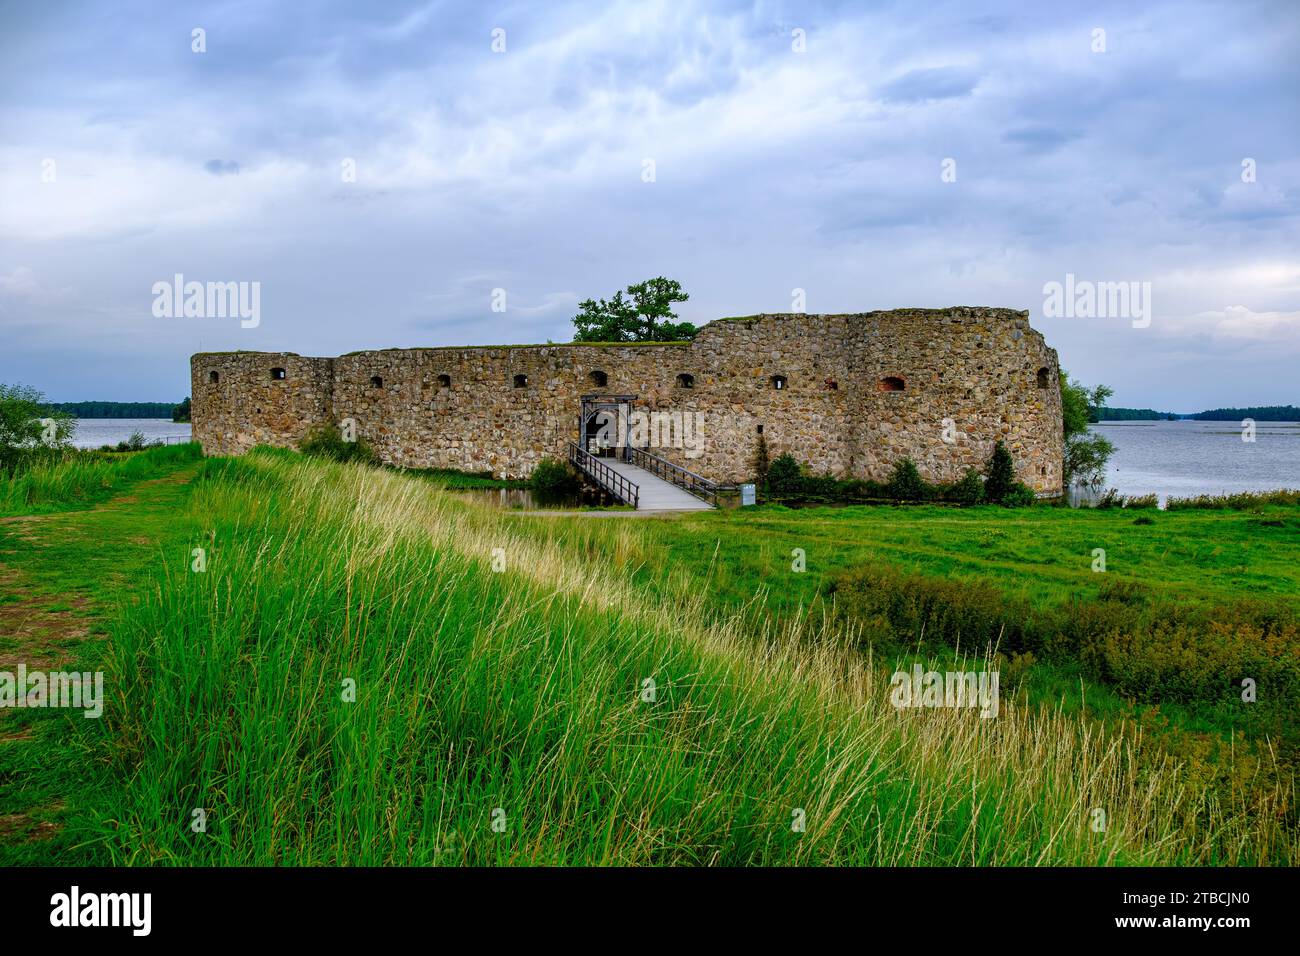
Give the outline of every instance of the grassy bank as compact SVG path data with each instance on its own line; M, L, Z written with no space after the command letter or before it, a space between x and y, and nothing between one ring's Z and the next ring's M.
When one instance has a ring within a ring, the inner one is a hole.
M187 443L128 453L105 453L94 451L69 450L55 457L45 457L30 466L16 470L13 475L0 479L0 516L48 512L104 500L117 490L133 482L163 475L185 462L197 461L201 456L199 443Z
M198 462L184 460L173 448L144 451L113 490L43 502L20 517L0 518L0 670L12 673L21 662L31 669L93 671L103 667L110 624L118 607L139 599L152 569L169 553L183 556L187 540L185 503ZM63 709L0 709L0 865L76 863L95 858L93 849L81 845L77 820L96 814L117 781L104 772L103 755L85 735L87 719ZM48 485L76 492L85 486L73 481L56 481ZM80 463L72 458L67 467L77 469Z
M124 702L102 726L118 778L133 781L103 814L118 824L91 835L115 862L438 863L1071 863L1257 861L1290 854L1290 839L1273 820L1205 806L1174 768L1155 769L1137 760L1134 739L1058 714L1011 707L993 722L953 710L901 715L888 706L880 678L851 645L800 633L773 633L761 654L739 625L716 619L700 591L663 603L634 585L633 532L612 530L599 560L511 519L464 506L397 475L260 453L238 462L209 462L190 502L210 523L197 538L215 542L207 574L197 575L178 562L159 575L155 598L128 610L115 630L110 669ZM198 807L207 814L208 832L196 835L184 824ZM1100 834L1088 825L1092 807L1106 807L1110 823ZM494 549L505 555L505 571L492 571Z
M1282 596L1295 588L1294 538L1246 523L1260 516L1190 511L1134 527L1131 516L1042 510L889 508L714 513L657 522L530 518L467 504L415 477L262 450L241 459L203 461L168 527L173 537L112 618L104 659L111 704L102 722L63 718L68 752L83 754L99 785L67 821L65 841L87 860L121 863L626 863L1121 864L1294 863L1298 858L1289 780L1274 768L1250 789L1206 785L1202 766L1165 753L1161 733L1139 721L1009 693L996 719L957 709L896 711L889 703L890 660L841 607L830 583L874 560L936 578L986 580L1044 613L1075 591L1100 593L1103 580L1148 574L1211 605L1233 587L1203 574L1206 562ZM1089 570L1094 540L1117 554L1105 575ZM207 571L190 570L194 547L208 551ZM792 549L805 549L806 571L792 569Z

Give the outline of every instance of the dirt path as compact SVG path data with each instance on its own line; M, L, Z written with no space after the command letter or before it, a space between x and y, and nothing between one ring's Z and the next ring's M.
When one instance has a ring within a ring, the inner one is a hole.
M0 518L0 672L14 674L21 663L28 672L92 668L102 656L108 616L118 601L131 595L138 572L159 560L166 549L183 547L189 523L186 505L198 463L191 463L164 477L139 481L112 498L83 510ZM70 720L85 718L60 710L0 708L0 864L57 862L69 848L59 845L63 819L76 802L76 777L60 772L76 755L70 753Z

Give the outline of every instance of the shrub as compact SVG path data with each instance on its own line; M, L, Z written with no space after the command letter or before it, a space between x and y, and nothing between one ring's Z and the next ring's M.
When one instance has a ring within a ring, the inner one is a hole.
M872 564L840 576L831 587L841 612L864 622L877 617L888 622L900 646L911 645L923 638L943 645L980 651L987 645L996 644L1009 653L1040 647L1035 621L1028 606L1003 594L999 589L981 580L942 578L902 570L886 564Z
M858 478L850 478L839 481L837 489L837 496L842 500L859 500L864 498L871 497L870 491L874 483Z
M947 500L967 505L973 505L982 502L985 496L984 480L981 474L974 468L968 468L960 480L947 489L945 496Z
M864 636L899 648L938 645L977 652L992 644L1009 656L1032 654L1038 659L1081 663L1086 674L1145 704L1172 701L1213 704L1239 700L1244 678L1255 679L1260 689L1260 708L1283 713L1300 705L1300 619L1287 603L1256 599L1206 606L1159 597L1145 584L1117 579L1104 582L1094 598L1080 594L1052 607L1036 607L981 580L929 576L882 563L865 566L838 576L827 589L835 595L837 611L858 626Z
M819 475L805 474L802 479L803 493L807 496L818 499L830 501L839 499L841 495L841 482L830 473Z
M1006 507L1029 507L1036 503L1036 494L1026 484L1016 481L1003 497L1001 503Z
M68 449L75 423L67 413L52 410L46 406L44 397L40 391L27 386L0 384L0 476L14 476L34 467L45 465L61 460L62 452ZM53 433L46 427L53 423Z
M341 462L357 462L374 465L379 463L378 456L366 442L359 438L353 441L345 441L339 429L332 425L321 425L309 432L299 445L300 451L310 456L325 458Z
M788 452L771 461L768 472L768 490L771 495L779 497L785 497L797 495L803 491L803 474L799 464Z
M898 500L917 501L927 498L930 489L920 475L915 464L910 458L904 457L895 463L888 485L889 496Z
M1123 496L1119 494L1118 489L1110 488L1103 492L1098 499L1095 505L1096 509L1106 510L1123 507Z
M1205 509L1220 509L1243 510L1269 505L1300 505L1300 490L1281 489L1276 491L1253 493L1248 492L1218 496L1206 495L1191 497L1170 497L1166 503L1166 510Z
M1234 619L1231 611L1221 609L1222 619L1190 623L1156 621L1150 628L1111 632L1085 646L1083 658L1091 670L1129 696L1144 702L1172 701L1219 701L1239 697L1242 679L1253 678L1270 700L1294 707L1300 685L1300 658L1295 651L1300 632L1294 623L1273 627L1243 618Z
M985 483L985 495L988 501L995 503L1002 503L1004 498L1011 492L1016 482L1013 463L1010 453L1003 442L999 440L995 445L987 469L987 479Z
M1145 604L1149 599L1151 592L1148 586L1139 582L1126 580L1122 578L1109 578L1102 582L1098 590L1098 600L1105 601L1113 601L1130 606Z
M540 497L546 499L558 499L578 494L581 488L581 480L577 473L566 464L550 458L543 458L534 468L529 478L529 487Z

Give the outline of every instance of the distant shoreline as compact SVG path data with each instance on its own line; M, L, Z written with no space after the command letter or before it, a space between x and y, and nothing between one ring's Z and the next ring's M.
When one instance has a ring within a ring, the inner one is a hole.
M1126 421L1228 421L1239 422L1248 418L1260 422L1285 422L1300 421L1300 407L1291 405L1227 407L1192 413L1165 412L1142 408L1102 407L1097 410L1097 421L1092 423Z

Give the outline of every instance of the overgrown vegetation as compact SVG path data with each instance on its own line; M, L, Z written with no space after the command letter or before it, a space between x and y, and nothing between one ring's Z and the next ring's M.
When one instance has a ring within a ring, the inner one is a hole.
M888 480L884 482L853 478L844 480L830 474L816 475L787 452L767 463L765 480L756 479L757 485L770 500L792 503L815 503L888 501L903 502L936 502L969 505L987 502L1012 507L1024 507L1034 504L1036 497L1033 491L1014 478L1014 469L1009 452L1000 440L995 446L988 467L988 480L972 467L957 482L933 483L923 480L913 460L905 457L896 462ZM753 463L756 467L761 459L756 455ZM762 448L765 463L766 447L763 443Z
M1228 509L1238 511L1256 509L1269 505L1300 505L1300 489L1281 489L1269 492L1246 492L1218 495L1204 495L1189 497L1169 497L1166 501L1166 510L1173 511L1193 509Z
M1128 580L1106 580L1095 598L1076 597L1044 607L1005 593L988 582L938 578L876 562L841 576L831 584L840 612L867 625L870 636L914 648L920 642L980 652L988 646L1007 654L1031 654L1042 660L1081 662L1087 677L1114 686L1124 695L1148 704L1169 701L1209 704L1239 703L1244 678L1259 685L1260 706L1241 709L1243 714L1283 733L1287 716L1300 702L1300 612L1283 600L1248 599L1202 605L1153 596L1149 588Z
M0 475L16 476L29 468L60 460L65 456L74 426L72 418L66 413L50 407L39 390L19 384L11 385L0 383Z
M11 477L0 480L0 516L59 510L105 499L118 489L134 481L166 475L182 463L196 460L202 456L197 442L152 448L129 456L111 455L67 449L48 453L37 462L31 462Z
M340 462L355 462L375 465L379 464L379 457L367 442L359 436L345 437L341 429L333 424L322 424L311 430L299 445L299 450L310 456Z
M529 486L542 501L553 501L575 496L581 491L581 479L574 469L567 464L550 458L543 458L534 468L529 477Z

